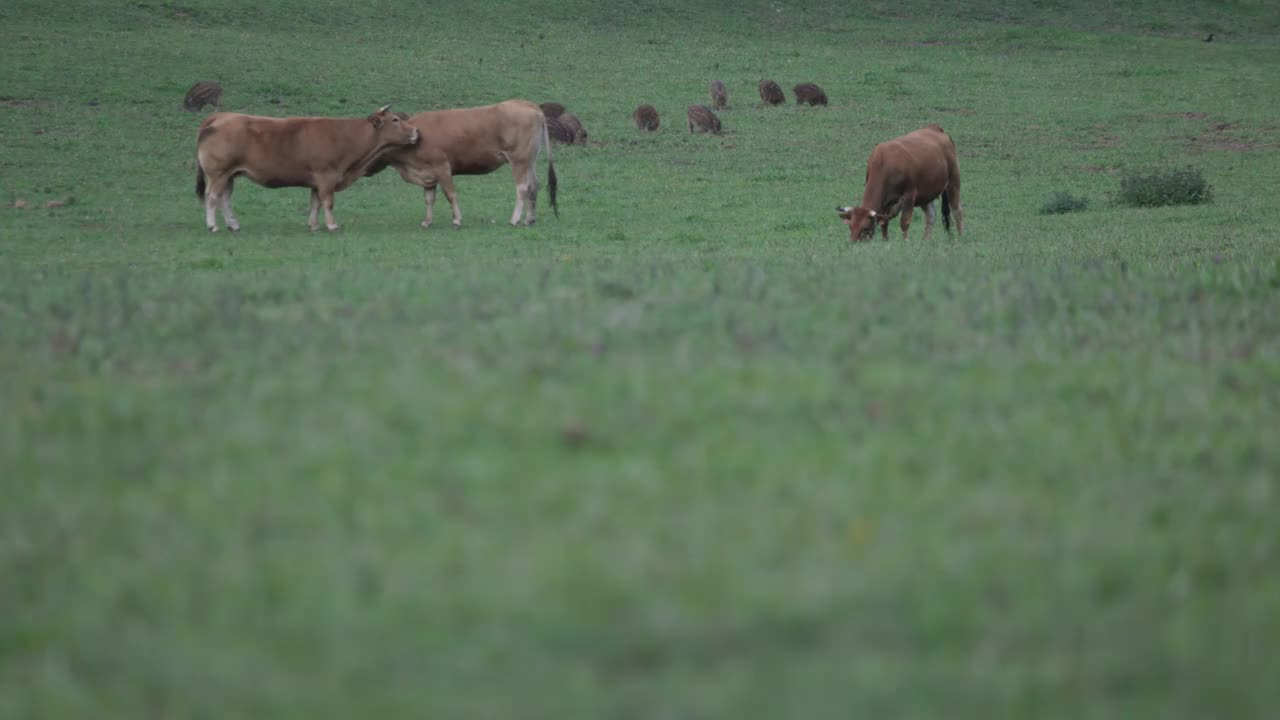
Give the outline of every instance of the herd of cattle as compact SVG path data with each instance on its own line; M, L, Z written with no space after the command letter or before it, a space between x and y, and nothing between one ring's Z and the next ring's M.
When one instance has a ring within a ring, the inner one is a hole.
M551 141L582 142L587 136L579 120L561 105L513 99L492 105L406 114L383 107L365 118L269 117L217 111L200 124L197 137L196 195L204 202L207 229L216 233L218 209L228 230L239 231L240 225L230 206L235 178L243 176L267 188L304 187L311 190L309 227L316 231L321 208L327 230L339 229L333 214L334 194L360 179L393 167L406 182L423 187L425 208L424 229L432 224L437 187L442 188L452 210L452 227L460 228L462 217L453 176L488 174L509 163L517 186L511 225L535 223L539 186L535 165L543 149L547 152L549 197L557 217L557 182ZM915 207L924 208L926 241L934 223L933 200L940 199L944 226L949 233L953 213L958 234L963 232L959 171L955 144L938 124L931 125L875 146L868 160L864 193L860 205L836 207L839 216L849 227L851 241L871 240L878 225L887 240L889 222L898 215L905 240ZM686 112L688 132L720 132L720 120L713 110L728 107L727 87L718 79L710 85L711 105L692 105ZM827 105L827 95L813 83L801 83L793 89L798 104ZM637 129L656 131L661 121L653 105L640 105L632 115ZM192 88L185 103L190 110L221 94L216 84L202 83ZM768 106L786 102L779 85L765 79L759 83L760 98Z

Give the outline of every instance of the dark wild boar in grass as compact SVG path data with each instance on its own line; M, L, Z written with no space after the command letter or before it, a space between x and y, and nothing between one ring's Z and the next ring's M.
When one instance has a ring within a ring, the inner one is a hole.
M649 104L642 104L635 109L632 117L636 128L640 130L651 131L655 131L659 128L660 120L659 115L655 107Z
M713 109L720 110L727 108L728 100L727 88L721 80L713 80L710 85L710 95Z
M796 85L793 89L797 105L807 104L811 106L815 106L819 105L826 106L828 103L828 99L825 93L818 85L811 83L801 83Z
M711 109L704 105L690 105L687 111L687 126L690 133L708 133L719 134L721 130L721 124L719 119Z
M759 93L762 100L766 105L779 105L785 103L785 96L780 86L776 82L766 79L759 82Z
M547 127L549 135L555 141L567 144L583 144L589 135L579 120L573 113L565 113L556 118L547 120Z
M209 105L219 107L223 87L219 83L212 81L203 81L197 83L190 88L184 98L183 105L184 109L190 112L199 111Z

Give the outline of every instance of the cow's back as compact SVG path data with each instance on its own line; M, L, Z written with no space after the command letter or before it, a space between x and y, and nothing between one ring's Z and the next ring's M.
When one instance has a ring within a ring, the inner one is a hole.
M868 163L868 176L877 175L886 195L891 196L913 191L921 198L932 198L942 193L953 174L955 163L955 146L939 125L932 125L877 145Z
M510 155L521 151L532 141L536 142L535 133L541 133L545 117L537 104L522 100L509 100L494 105L423 112L412 116L409 121L423 133L423 144L442 152L448 157L451 170L454 175L489 173L505 164Z

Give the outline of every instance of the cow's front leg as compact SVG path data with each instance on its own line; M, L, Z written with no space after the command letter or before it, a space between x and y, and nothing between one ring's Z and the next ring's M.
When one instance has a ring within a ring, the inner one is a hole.
M429 228L433 222L433 210L436 198L436 186L432 185L424 188L424 194L425 216L424 221L420 224L423 229Z
M908 233L914 211L914 207L908 205L902 209L900 220L900 227L902 234L902 238L905 242L908 238Z
M318 220L317 218L320 206L320 199L317 190L313 188L310 195L310 207L308 225L310 230L315 231L319 229Z
M340 228L335 219L333 214L334 204L334 193L333 189L329 188L320 193L320 199L323 206L326 228L330 231L336 231Z
M925 222L925 226L923 238L926 241L930 239L931 233L935 220L935 213L933 203L930 202L923 207Z

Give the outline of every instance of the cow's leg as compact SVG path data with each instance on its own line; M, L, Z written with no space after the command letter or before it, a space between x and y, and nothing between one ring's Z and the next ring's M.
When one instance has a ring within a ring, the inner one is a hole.
M211 189L207 189L204 197L206 214L206 223L207 229L211 232L217 232L218 229L216 219L217 197Z
M207 176L207 181L204 198L206 217L206 227L211 232L218 232L216 216L217 210L221 203L222 196L226 189L228 182L219 177Z
M537 196L539 191L539 187L535 169L531 162L527 173L526 194L526 199L528 206L525 221L527 225L533 225L536 221L536 214Z
M958 235L963 235L963 214L958 186L953 185L952 187L948 187L947 192Z
M453 182L451 175L442 173L439 177L439 183L451 208L452 214L452 227L455 229L460 229L462 221L460 207L458 200L456 188Z
M318 191L313 188L310 195L310 209L309 213L308 226L310 230L315 231L319 229L317 218L320 206L320 201Z
M931 202L923 206L925 221L925 227L923 236L923 240L927 241L930 237L932 228L935 221L935 213L932 201Z
M914 211L915 205L916 195L912 193L903 197L900 202L901 213L900 222L900 228L902 232L902 238L904 241L908 239L908 232Z
M424 194L425 216L424 220L420 226L425 229L429 228L433 222L433 210L436 198L436 185L424 186Z
M221 207L223 219L228 229L233 232L238 232L240 229L240 225L231 208L231 197L234 186L234 178L227 183L225 190L221 196Z
M517 226L523 213L525 197L527 192L527 169L522 162L512 161L513 174L516 184L516 204L509 224Z
M331 188L326 188L320 191L320 199L324 210L325 224L328 231L336 231L341 228L336 222L333 212L334 206L334 190Z

